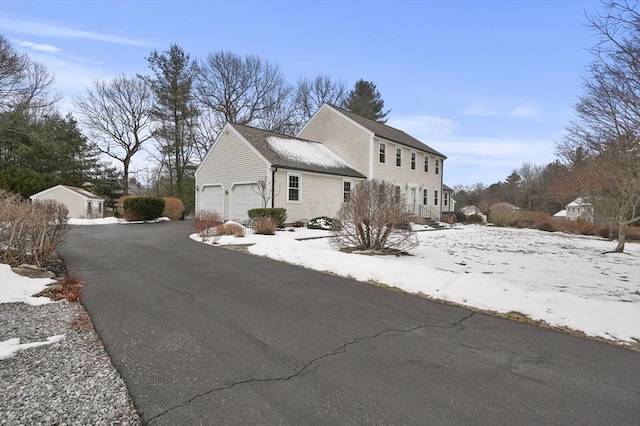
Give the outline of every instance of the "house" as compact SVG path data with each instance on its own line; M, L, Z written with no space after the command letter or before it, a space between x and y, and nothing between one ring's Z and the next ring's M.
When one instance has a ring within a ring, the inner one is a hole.
M443 201L442 204L442 212L445 213L455 212L456 200L452 198L455 190L444 184L442 186Z
M592 204L587 201L586 199L581 197L582 198L578 198L567 205L565 211L565 218L568 220L583 220L594 223L594 213ZM560 213L559 211L554 217Z
M104 210L104 199L84 189L72 186L64 185L58 185L29 196L32 201L45 200L52 200L60 202L66 206L69 212L67 218L102 218Z
M411 211L416 215L437 219L441 217L444 200L442 178L445 156L400 130L362 117L341 108L324 104L295 138L246 126L229 123L225 125L196 171L196 210L216 210L226 219L246 219L248 209L265 206L285 207L289 222L325 215L333 217L354 186L361 180L382 180L396 186L398 192L406 195ZM450 205L450 193L446 199Z

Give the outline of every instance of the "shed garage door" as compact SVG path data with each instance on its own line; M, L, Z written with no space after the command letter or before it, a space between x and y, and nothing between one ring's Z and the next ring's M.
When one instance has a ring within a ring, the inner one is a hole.
M216 186L204 186L201 191L200 196L199 209L207 211L217 211L220 215L222 217L224 213L224 203L223 190L221 184Z
M240 220L240 221L248 219L248 215L247 210L261 207L261 198L259 194L254 191L258 189L255 184L234 184L231 189L229 201L230 203L230 218L233 220Z

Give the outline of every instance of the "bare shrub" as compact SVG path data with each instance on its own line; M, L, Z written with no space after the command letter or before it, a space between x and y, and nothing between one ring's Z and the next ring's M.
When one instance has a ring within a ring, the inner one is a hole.
M165 202L165 207L162 216L167 217L172 220L181 220L184 210L184 205L182 201L178 198L172 197L162 197Z
M60 284L56 284L49 286L44 290L36 294L37 297L48 297L55 301L65 299L71 302L77 302L81 300L82 296L82 289L84 282L80 281L76 276L72 275L64 278L64 279Z
M254 220L254 229L256 234L271 235L275 235L277 228L277 223L273 218L269 217L259 217Z
M528 225L526 224L532 224L535 228L539 228L540 225L551 222L554 219L548 213L540 211L520 211L516 213L514 218L510 225L514 226L523 227Z
M341 227L333 229L330 241L333 246L342 250L353 251L365 251L377 253L402 252L415 248L418 244L418 240L414 231L398 225L409 223L411 218L407 208L407 202L397 187L391 184L379 181L366 181L358 184L354 189L348 201L342 204L336 218Z
M497 226L506 226L512 223L516 216L516 212L513 207L513 206L507 203L501 202L492 205L489 209L489 213L488 220L492 223Z
M245 237L244 227L238 223L232 222L226 222L228 223L221 224L216 227L216 236L228 235L232 235L236 237Z
M64 241L66 235L68 210L63 204L51 200L30 202L15 194L0 190L0 262L15 266L25 263L40 266L54 256L56 250Z
M200 210L194 215L193 220L193 224L196 232L203 238L211 237L216 234L216 228L223 223L222 219L220 215L217 211L210 211Z

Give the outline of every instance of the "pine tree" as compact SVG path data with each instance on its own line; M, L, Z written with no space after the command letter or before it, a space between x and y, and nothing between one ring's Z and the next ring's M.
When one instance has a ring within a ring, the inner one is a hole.
M375 83L361 79L355 83L354 90L351 90L343 106L354 113L369 119L382 123L386 123L386 116L390 113L390 109L383 113L384 103L378 90Z

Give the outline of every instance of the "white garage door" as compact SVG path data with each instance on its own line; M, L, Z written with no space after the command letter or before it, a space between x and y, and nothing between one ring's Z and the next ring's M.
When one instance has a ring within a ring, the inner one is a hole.
M233 220L238 220L240 221L248 219L248 215L247 210L261 207L261 198L259 194L255 192L257 188L255 184L234 184L231 189L229 201L230 205L230 218Z
M204 186L201 191L200 196L199 209L206 211L217 211L222 219L224 212L224 205L223 190L221 184L216 186Z

